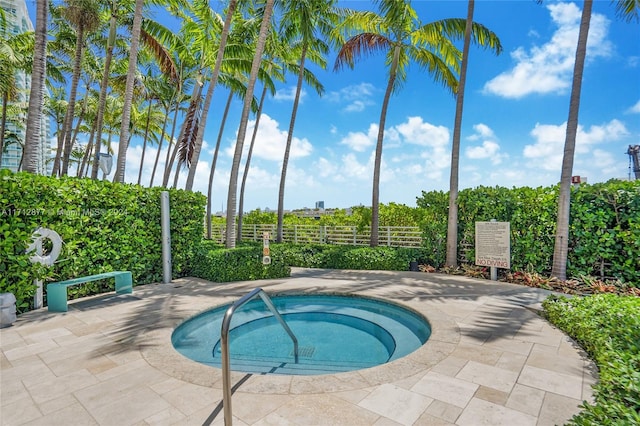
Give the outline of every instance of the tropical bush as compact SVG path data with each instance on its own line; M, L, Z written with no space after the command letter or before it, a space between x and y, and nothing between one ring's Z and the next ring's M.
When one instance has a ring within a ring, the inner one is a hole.
M594 404L586 403L582 406L583 410L568 423L575 425L625 425L640 424L640 298L629 296L618 296L607 294L579 298L551 297L543 302L543 308L548 319L578 342L596 363L599 370L599 382L594 386Z
M227 249L223 246L210 241L203 241L196 248L195 255L192 262L191 275L214 282L225 282L289 277L291 269L287 263L272 252L271 256L272 260L267 266L262 263L263 254L261 244L244 244L233 249Z
M128 270L132 272L135 284L158 282L162 276L162 262L160 208L161 189L69 177L57 178L0 170L0 292L11 292L16 296L19 313L29 309L36 289L32 281L36 278L51 282L116 270ZM196 241L201 240L205 198L201 194L169 189L171 214L171 241L174 276L183 276L188 273ZM39 227L51 228L60 235L63 241L62 252L56 264L50 268L31 264L25 251L31 240L32 233ZM113 285L113 281L90 283L68 289L71 297L99 293Z
M582 184L572 190L569 251L567 271L570 277L590 276L618 280L640 288L640 181L612 181L592 185ZM458 238L461 261L473 263L474 257L475 222L492 220L511 222L511 270L535 272L548 275L551 270L556 219L558 188L554 187L526 188L480 187L460 191L458 200L459 210ZM429 219L423 225L424 245L434 266L441 267L445 260L448 194L441 191L424 192L417 200L418 207L426 212L422 216Z
M424 262L425 250L413 248L367 247L342 245L312 244L306 245L284 244L271 244L271 252L289 266L335 269L378 270L395 270L404 271L409 270L409 262Z

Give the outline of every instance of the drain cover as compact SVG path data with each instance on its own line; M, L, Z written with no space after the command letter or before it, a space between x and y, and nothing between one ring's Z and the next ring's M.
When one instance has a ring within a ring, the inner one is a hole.
M299 357L310 358L312 358L315 351L315 347L311 346L304 346L298 348L298 353ZM292 350L289 355L290 356L295 356L294 351Z

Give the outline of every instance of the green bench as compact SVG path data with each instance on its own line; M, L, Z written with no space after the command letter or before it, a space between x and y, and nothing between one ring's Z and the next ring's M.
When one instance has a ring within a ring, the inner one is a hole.
M67 288L74 285L82 284L103 279L115 278L115 290L117 294L131 294L133 291L132 274L128 271L115 271L71 279L47 284L46 288L47 294L48 310L52 312L68 312L67 295Z

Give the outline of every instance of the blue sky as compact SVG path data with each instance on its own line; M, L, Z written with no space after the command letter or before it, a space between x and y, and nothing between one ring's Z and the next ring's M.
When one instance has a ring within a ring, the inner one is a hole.
M473 18L499 35L504 51L499 55L471 46L462 130L460 168L460 189L479 186L547 186L559 181L577 36L582 3L547 1L539 4L533 0L503 1L478 0ZM371 56L351 69L333 72L335 54L331 54L327 70L313 69L325 88L323 97L306 87L299 108L285 190L285 209L312 207L322 199L328 208L371 204L372 174L376 134L387 77L383 55ZM640 25L619 20L610 1L594 1L583 85L574 173L587 178L589 184L629 176L627 145L640 143ZM410 67L405 86L391 99L387 118L379 201L413 205L422 191L448 190L455 98L417 67ZM247 183L245 210L277 207L280 171L291 111L296 76L292 75L265 104ZM241 101L235 101L229 116L214 180L213 211L225 208L233 149L241 108ZM205 193L212 156L227 92L217 88L207 125L204 148L198 165L195 189ZM424 23L447 17L466 17L466 1L413 1L413 5ZM136 182L141 148L134 143L129 149L126 180ZM366 9L369 2L341 2L341 6ZM155 152L153 148L142 173L149 177ZM178 184L183 186L187 171Z

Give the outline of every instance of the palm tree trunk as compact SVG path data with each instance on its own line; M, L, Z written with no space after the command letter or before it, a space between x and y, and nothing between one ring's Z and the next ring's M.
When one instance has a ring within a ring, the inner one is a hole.
M93 150L96 131L96 125L94 121L92 127L88 144L80 167L78 170L77 177L81 177L85 176L88 172L89 163L90 163L91 154Z
M238 208L237 242L240 243L242 236L243 211L244 203L244 198L245 188L249 170L250 170L250 163L252 156L253 148L257 137L257 133L262 112L263 106L267 91L267 87L265 86L261 95L259 106L256 116L256 120L248 153L242 180L239 199Z
M47 38L47 26L48 0L37 0L36 13L35 43L31 81L31 85L25 137L25 144L23 150L23 158L25 166L24 170L31 173L37 173L38 169L38 157L40 149L42 126L41 116L43 111L46 70Z
M459 182L459 159L461 132L465 85L466 79L471 32L473 22L474 4L474 0L468 0L468 8L463 46L463 53L458 87L456 99L456 110L455 115L452 148L449 195L448 224L446 250L446 259L445 264L452 267L457 267L458 224L458 207L457 203Z
M2 160L4 145L5 133L7 116L8 96L8 91L4 91L2 99L2 116L0 124L0 165Z
M551 275L561 280L566 280L566 271L568 256L569 224L570 214L571 183L577 131L582 79L584 67L593 0L585 0L582 13L575 60L572 87L570 98L569 114L567 123L558 203L558 212L554 250L553 263Z
M120 134L117 165L114 178L114 182L124 182L126 163L126 155L128 147L129 131L130 120L135 74L137 67L138 45L139 47L142 18L142 12L144 0L136 0L134 17L132 30L128 70L123 107L123 115Z
M170 107L171 103L169 102L165 109L165 120L164 120L161 134L158 145L158 150L155 159L151 177L149 187L152 187L159 160L164 139L166 135L166 129L168 122L168 118L170 111ZM168 148L169 150L171 145L170 143Z
M184 190L191 191L192 189L196 171L202 146L208 113L215 88L217 83L231 24L232 18L237 4L237 0L231 0L228 9L221 35L220 42L211 80L207 92L204 103L201 117L198 125L196 142L192 156L187 179Z
M381 163L384 134L384 128L386 121L386 116L389 102L395 81L400 50L400 47L395 47L393 61L390 67L390 72L388 84L386 89L381 112L377 140L375 156L373 179L372 202L371 230L370 241L370 246L374 247L378 246L379 238L379 186L381 170Z
M77 95L77 91L81 70L81 65L83 52L84 38L84 28L80 26L77 33L75 57L74 58L74 65L68 105L63 128L63 151L62 158L58 164L54 163L54 171L59 170L61 175L67 175L68 171L69 159L72 148L72 130L75 112L75 104Z
M299 101L304 75L304 64L308 45L304 42L301 53L298 78L296 90L287 138L282 166L279 190L277 220L277 231L276 242L281 244L283 237L284 196L287 170L293 134Z
M222 137L231 103L233 98L233 91L230 89L228 98L225 107L217 139L209 176L207 198L207 212L206 216L207 238L211 240L212 230L211 225L212 201L212 191L213 181L217 160Z
M112 14L110 22L110 29L104 67L104 70L100 87L98 111L96 119L97 139L95 146L95 155L93 158L91 176L92 179L97 179L99 164L98 154L100 153L102 141L102 128L107 96L107 90L109 83L110 69L115 41L117 27L116 14L116 1L112 1Z
M247 86L234 154L230 175L227 203L226 228L225 238L227 248L231 248L235 247L235 218L236 208L237 186L238 177L243 148L244 141L248 124L249 113L251 108L255 86L259 69L261 63L274 5L274 0L266 0L258 39Z
M152 103L151 99L149 99L149 105L147 111L147 118L145 127L145 131L143 141L143 147L140 164L137 184L140 185L142 174L143 169L146 150L151 115Z

